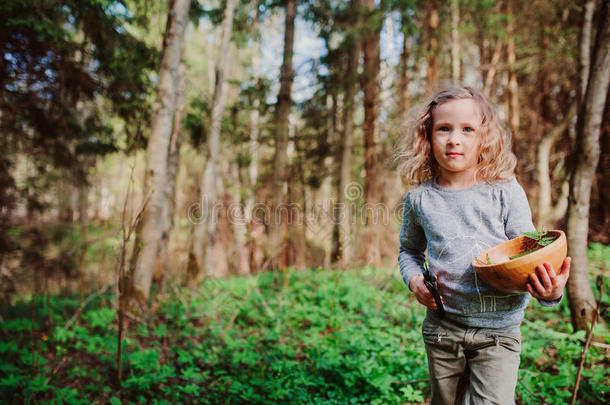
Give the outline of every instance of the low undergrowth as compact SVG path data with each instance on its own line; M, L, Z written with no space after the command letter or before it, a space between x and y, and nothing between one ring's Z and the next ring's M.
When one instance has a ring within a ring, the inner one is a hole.
M130 319L127 336L123 345L123 379L119 385L116 372L117 349L116 316L111 295L103 294L89 302L79 318L72 318L80 304L80 297L39 297L1 309L0 340L0 400L9 403L87 404L92 403L129 404L390 404L423 403L429 395L426 361L419 328L424 314L396 272L366 268L358 271L289 270L284 273L263 272L251 277L235 277L224 280L207 280L199 290L192 291L170 287L170 292L147 319ZM519 404L556 404L569 402L584 338L584 332L572 333L565 299L558 308L545 308L534 302L530 306L522 329L524 342L517 394ZM606 336L604 343L589 348L579 392L579 403L610 403L610 371Z

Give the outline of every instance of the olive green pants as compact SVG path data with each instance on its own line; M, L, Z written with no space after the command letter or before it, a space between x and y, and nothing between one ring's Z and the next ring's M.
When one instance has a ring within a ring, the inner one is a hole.
M520 360L521 342L520 325L497 329L468 327L450 320L427 316L423 323L422 330L426 348L432 393L431 405L468 404L514 404L514 397Z

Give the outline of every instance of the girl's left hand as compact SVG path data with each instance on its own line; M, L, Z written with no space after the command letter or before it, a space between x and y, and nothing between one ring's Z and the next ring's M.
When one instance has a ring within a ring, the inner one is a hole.
M536 298L548 301L554 301L562 297L564 288L569 277L571 260L571 257L566 257L563 262L561 272L557 274L550 263L541 264L536 267L537 273L532 273L530 276L530 280L527 284L527 288L530 294Z

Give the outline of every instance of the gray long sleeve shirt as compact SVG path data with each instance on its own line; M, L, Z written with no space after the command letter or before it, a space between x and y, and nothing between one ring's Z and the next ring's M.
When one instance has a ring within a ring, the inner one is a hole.
M400 233L400 250L398 260L402 276L408 287L411 277L422 272L426 248L431 271L436 275L439 292L442 297L447 317L467 326L497 328L520 324L530 297L529 293L506 293L489 286L477 276L471 264L472 260L483 251L507 240L520 236L522 232L534 230L530 209L525 192L515 178L490 184L482 182L467 189L453 190L440 187L433 178L408 192L404 199L403 222Z

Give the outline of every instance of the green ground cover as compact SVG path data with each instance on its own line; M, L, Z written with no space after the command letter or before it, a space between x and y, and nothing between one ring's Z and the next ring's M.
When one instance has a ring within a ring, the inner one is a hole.
M420 329L424 311L407 291L396 270L363 269L344 272L317 269L289 270L284 273L263 272L249 278L235 277L223 280L209 280L196 292L169 286L167 295L148 319L130 319L123 355L123 380L120 386L116 379L117 355L116 313L112 306L113 297L107 293L90 301L78 319L71 321L80 304L80 297L44 296L1 308L0 341L0 401L20 403L201 404L389 404L422 403L428 396L427 369ZM585 332L572 333L566 299L558 308L546 308L533 301L529 306L523 326L523 348L517 395L519 404L569 403ZM603 336L601 344L588 350L579 393L579 403L610 403L610 371L607 345L610 341L603 325L595 331ZM607 266L610 247L598 245L591 247L593 266Z

